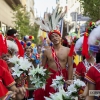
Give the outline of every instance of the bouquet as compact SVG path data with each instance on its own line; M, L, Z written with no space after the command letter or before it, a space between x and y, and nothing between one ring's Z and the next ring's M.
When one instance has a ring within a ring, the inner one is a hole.
M72 84L69 86L68 87L66 92L63 88L63 86L61 86L59 87L59 91L53 94L50 93L50 97L45 97L46 100L74 100L77 96L78 98L78 93L81 88L85 86L86 86L84 82L79 80L80 79L74 80L73 79L73 84Z
M52 80L51 88L52 86L55 90L59 88L59 87L64 85L64 80L63 76L56 76L56 77L57 78Z
M10 62L14 64L15 65L11 68L12 70L12 75L19 85L20 83L21 85L21 82L25 80L28 74L29 69L34 66L32 64L32 63L28 61L29 60L21 57L19 59L18 57L14 55L13 57L9 59ZM23 84L24 84L24 83L23 82Z
M49 76L49 74L50 74L48 70L43 68L43 66L39 66L39 65L35 68L33 67L30 71L29 69L29 74L28 75L30 76L31 84L33 84L35 89L41 88L45 88L46 81Z

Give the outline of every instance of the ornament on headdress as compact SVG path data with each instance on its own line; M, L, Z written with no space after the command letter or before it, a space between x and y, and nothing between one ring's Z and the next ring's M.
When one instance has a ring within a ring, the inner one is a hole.
M28 46L32 46L30 45L32 44L29 40L26 45Z
M25 42L21 40L20 42L23 47L25 48L26 47L26 43Z
M0 49L0 56L4 53L5 55L8 51L7 48L6 37L5 39L0 31L0 46L1 44Z
M89 36L88 43L90 51L95 52L96 53L100 51L100 25L98 26L94 29L92 31Z
M90 57L88 51L89 50L88 45L88 38L92 30L96 27L94 22L90 22L89 25L88 29L87 27L85 34L84 32L84 38L82 48L82 54L87 58L89 58Z
M24 41L28 40L31 39L29 40L34 40L34 36L30 36L26 35L25 37L24 35Z
M78 39L77 37L74 37L73 41L72 41L70 49L69 56L73 56L74 52L74 50L75 44Z
M75 47L74 49L76 54L81 55L82 53L82 48L84 36L80 37L76 42Z
M57 34L61 33L57 31L57 26L60 21L64 16L66 12L67 9L66 8L64 12L62 12L62 8L61 10L59 6L58 6L53 10L52 14L48 13L45 14L45 18L43 19L39 19L34 21L39 25L40 25L40 29L48 33L49 33L49 38L52 33L57 33ZM53 31L56 30L55 32Z
M33 43L31 45L33 49L35 46L35 44Z

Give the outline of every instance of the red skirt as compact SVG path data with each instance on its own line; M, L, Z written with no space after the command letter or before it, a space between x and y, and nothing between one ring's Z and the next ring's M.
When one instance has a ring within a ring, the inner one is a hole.
M50 73L52 73L49 78L48 80L47 78L47 81L45 89L46 90L42 89L38 89L35 91L34 92L34 96L35 100L45 100L44 97L44 96L48 97L51 95L48 93L54 93L57 91L53 90L55 89L50 86L52 83L52 79L55 79L57 75L58 77L59 73L58 72L53 70L54 69L49 68ZM68 73L66 69L64 69L62 70L64 79L67 80L68 78Z

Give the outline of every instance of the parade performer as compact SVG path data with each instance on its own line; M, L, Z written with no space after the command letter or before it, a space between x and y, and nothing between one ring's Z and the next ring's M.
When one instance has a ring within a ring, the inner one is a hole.
M91 54L89 58L85 58L82 54L82 49L83 41L84 37L82 37L84 36L80 37L77 41L75 45L75 50L76 54L81 55L82 55L83 58L81 62L80 61L76 68L75 75L76 73L77 78L79 78L83 80L84 80L85 75L91 66L94 65L95 61L95 59ZM87 51L87 53L88 53L88 52Z
M24 50L20 42L17 37L18 35L18 34L17 30L13 29L9 29L6 34L6 39L9 40L13 41L17 44L18 48L19 52L18 50L18 54L20 57L24 57Z
M58 6L57 7L53 12L53 14L49 15L47 13L46 19L44 20L42 19L37 21L38 24L40 24L42 30L46 31L47 33L48 31L48 36L51 41L54 44L50 47L46 48L46 51L45 49L42 61L42 66L45 66L47 63L49 71L53 74L50 75L50 77L47 81L47 82L44 92L46 97L49 97L49 93L55 93L56 91L51 87L50 86L52 83L52 79L56 78L57 75L62 75L64 77L64 81L65 80L69 83L70 81L68 80L72 80L73 67L73 63L72 59L73 59L72 57L68 56L70 51L70 49L61 45L61 39L62 41L61 35L59 31L60 30L56 30L56 27L59 21L64 15L67 12L62 13L61 8L60 10ZM38 90L33 94L35 94L34 97L35 95L35 100L44 100L42 96L43 94L42 90ZM68 71L66 70L66 66L68 63ZM50 20L49 20L49 16L52 19ZM42 94L42 95L40 94L41 92ZM47 19L48 21L46 21Z
M100 75L100 50L99 46L100 42L100 26L97 26L97 27L93 29L89 37L88 44L90 45L89 49L90 47L91 52L95 57L96 55L96 65L95 65L89 69L89 70L86 75L86 77L85 77L88 82L88 98L87 96L86 100L94 100L94 97L93 96L89 96L89 90L100 90L100 77L99 79ZM100 98L98 99L96 100L99 100Z

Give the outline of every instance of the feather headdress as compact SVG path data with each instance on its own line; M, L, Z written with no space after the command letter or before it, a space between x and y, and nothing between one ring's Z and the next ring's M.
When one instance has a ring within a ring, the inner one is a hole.
M7 40L7 46L9 50L13 50L14 52L18 52L19 51L18 48L17 44L10 40Z
M74 50L76 54L81 55L83 42L84 36L83 36L79 38L76 42Z
M96 52L98 52L100 49L100 25L98 26L94 29L92 31L90 34L88 41L88 43L90 47L89 47L91 51Z
M62 10L63 9L59 7L59 5L53 10L52 14L48 13L45 14L45 18L43 20L42 18L40 19L35 20L35 21L39 26L40 24L40 29L48 33L52 32L57 29L57 26L60 21L64 16L66 12L66 9L63 13ZM57 32L58 32L58 31L57 30Z

